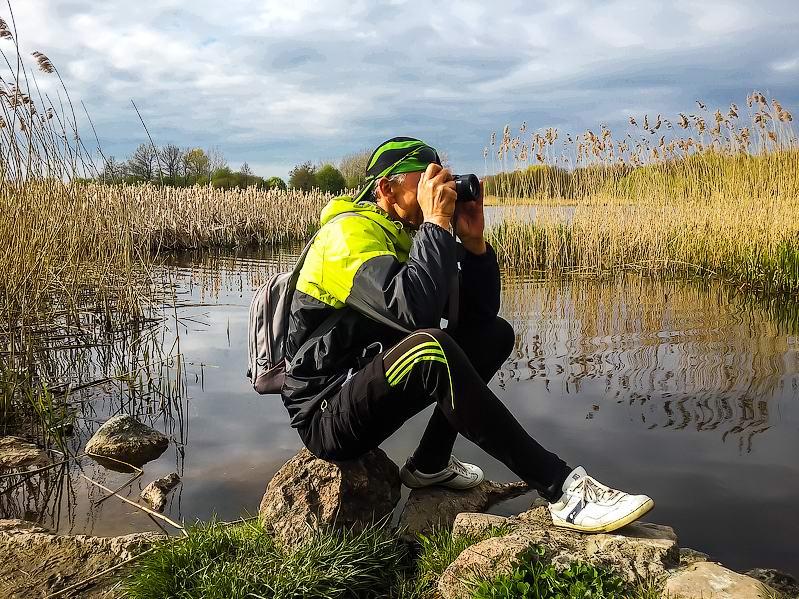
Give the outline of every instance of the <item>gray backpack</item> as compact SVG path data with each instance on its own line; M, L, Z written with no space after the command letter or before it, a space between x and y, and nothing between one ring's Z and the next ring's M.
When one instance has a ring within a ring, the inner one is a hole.
M280 393L285 376L286 364L284 344L287 331L291 302L301 269L310 248L319 232L318 230L308 242L301 253L293 270L272 275L267 281L256 290L250 305L248 351L249 366L247 374L256 392L260 394ZM367 217L355 212L345 212L334 217L328 224L349 216Z

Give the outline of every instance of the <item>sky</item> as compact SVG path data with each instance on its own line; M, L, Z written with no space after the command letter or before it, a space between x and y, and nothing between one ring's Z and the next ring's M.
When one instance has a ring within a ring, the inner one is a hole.
M234 169L246 161L258 176L286 176L293 166L304 161L333 161L397 135L417 137L447 153L453 171L486 174L483 152L492 132L527 121L528 131L553 127L576 134L605 122L616 132L627 130L627 117L695 111L697 98L712 106L745 105L746 95L755 89L779 99L784 107L799 115L799 13L796 0L586 0L449 2L306 0L252 2L240 0L89 1L85 0L16 0L11 3L21 49L27 55L36 50L45 53L60 71L78 114L83 139L95 139L79 104L85 103L105 154L124 159L148 137L130 102L135 101L155 143L194 147L218 146ZM53 75L36 75L43 90L51 94L57 83ZM10 40L0 40L0 48L7 54L14 49ZM8 7L0 7L0 16L11 23Z

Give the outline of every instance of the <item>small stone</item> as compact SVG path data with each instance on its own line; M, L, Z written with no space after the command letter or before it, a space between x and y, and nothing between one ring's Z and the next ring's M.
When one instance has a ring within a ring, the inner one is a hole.
M268 484L260 505L259 512L263 525L272 531L288 545L302 541L315 529L322 529L332 526L349 528L356 531L391 514L400 497L399 469L381 449L376 449L355 460L331 462L316 458L307 449L303 449L280 469Z
M679 569L668 577L665 584L664 592L675 599L691 599L700 597L704 599L762 599L767 591L772 591L767 586L751 577L737 573L713 562L698 562L687 567Z
M687 566L699 562L710 561L709 555L705 553L689 548L680 548L680 566Z
M406 534L412 537L420 533L427 533L436 527L450 529L458 514L464 512L482 512L497 503L524 494L530 490L529 486L524 482L502 483L484 481L475 487L465 490L456 490L443 487L428 487L411 491L399 519L399 525L405 528Z
M47 466L53 463L52 460L45 451L36 446L36 445L21 438L12 436L4 436L0 438L0 469L18 469L32 467L37 468Z
M470 582L481 579L491 579L502 574L507 574L512 571L513 565L520 557L524 553L536 543L522 534L510 534L503 537L493 537L480 542L467 548L445 569L438 582L438 591L444 599L459 599L472 596Z
M761 568L755 568L745 573L746 575L766 584L775 589L779 592L789 597L799 597L799 581L793 576L775 569Z
M141 492L140 497L149 504L156 511L160 512L164 509L167 499L167 495L174 487L178 485L181 479L177 473L173 472L166 476L155 480L145 487L145 489Z
M479 513L471 513L465 512L457 515L453 524L451 533L453 538L462 537L477 537L486 533L493 528L507 524L507 518L498 515Z
M118 415L110 419L99 428L86 445L85 451L99 463L112 470L124 471L129 470L122 462L130 464L137 467L158 457L165 451L169 443L169 439L160 432L140 422L131 416L127 415Z

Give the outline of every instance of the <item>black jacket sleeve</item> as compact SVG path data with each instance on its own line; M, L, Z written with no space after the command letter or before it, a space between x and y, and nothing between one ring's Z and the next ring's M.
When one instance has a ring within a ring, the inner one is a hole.
M438 327L448 299L450 287L457 277L457 245L453 236L444 229L432 223L423 223L413 241L408 260L404 263L399 262L396 257L389 255L378 256L365 261L357 271L346 303L360 312L406 331L412 331L417 329Z
M458 322L463 323L493 321L498 314L500 306L501 284L499 267L494 249L487 243L487 251L479 256L468 251L459 244L461 269L458 315Z

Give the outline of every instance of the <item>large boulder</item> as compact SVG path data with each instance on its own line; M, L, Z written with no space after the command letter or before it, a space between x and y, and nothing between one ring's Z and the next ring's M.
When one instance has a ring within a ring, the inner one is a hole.
M400 497L400 481L398 467L379 448L354 461L330 462L316 458L307 449L303 449L286 463L270 481L260 504L259 513L264 526L270 529L289 545L307 538L312 530L334 526L360 530L367 524L384 518L391 514Z
M650 579L666 576L668 569L678 566L680 557L676 536L671 528L642 522L631 524L613 533L588 535L556 527L552 523L547 507L539 506L505 521L509 531L508 535L487 539L468 548L447 568L439 581L438 590L445 599L469 596L468 579L480 577L492 578L499 574L510 571L513 562L525 551L536 544L545 548L545 557L558 567L565 568L571 563L578 561L613 570L632 583L639 578ZM500 522L492 519L491 526Z
M166 449L170 440L162 433L142 423L131 416L122 414L113 417L103 424L90 439L86 445L85 452L90 455L105 467L122 471L126 470L125 464L130 464L138 467L160 456Z
M17 520L0 520L0 584L0 597L19 598L40 597L48 595L98 574L144 550L154 542L165 537L158 533L140 533L117 537L98 537L82 535L70 536L53 534L33 523ZM115 582L111 576L105 576L80 586L75 593L66 596L95 597L104 596Z
M35 445L21 438L12 436L4 436L0 438L0 470L5 469L13 469L33 467L42 467L50 465L53 462L46 452Z
M405 529L407 535L414 536L419 533L427 533L436 527L450 529L458 514L462 512L482 512L497 503L524 494L531 488L524 482L500 483L489 481L484 482L468 490L454 490L442 487L430 487L412 490L400 516L399 525Z
M676 599L691 599L695 598L710 599L764 599L775 591L763 583L748 576L737 573L713 562L697 562L672 574L666 581L664 590L668 597Z

